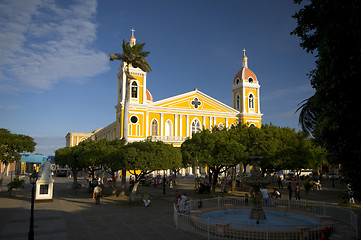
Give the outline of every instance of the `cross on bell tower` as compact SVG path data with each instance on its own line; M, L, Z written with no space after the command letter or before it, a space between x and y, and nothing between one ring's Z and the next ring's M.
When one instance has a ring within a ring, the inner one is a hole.
M135 31L133 27L131 30L130 45L130 46L134 46L136 43L136 38L134 37L134 33Z

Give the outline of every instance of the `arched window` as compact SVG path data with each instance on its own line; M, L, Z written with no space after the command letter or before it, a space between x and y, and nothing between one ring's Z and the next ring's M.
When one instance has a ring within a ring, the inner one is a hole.
M224 125L221 123L218 124L218 129L221 130L225 129L224 128Z
M237 93L236 100L236 109L239 110L240 110L240 97Z
M131 85L131 97L133 98L137 98L138 96L138 86L136 82L137 81L133 81Z
M174 135L172 133L172 122L169 120L167 120L165 124L165 136L170 136Z
M250 94L249 97L249 109L253 109L254 107L254 98L253 94Z
M194 119L191 125L192 133L192 134L195 133L201 132L201 125L198 119Z
M151 128L151 136L158 136L158 123L155 119L152 121Z

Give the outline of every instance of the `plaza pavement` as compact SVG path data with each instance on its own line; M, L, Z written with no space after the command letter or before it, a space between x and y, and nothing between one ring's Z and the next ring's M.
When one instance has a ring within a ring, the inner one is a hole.
M200 239L199 237L189 233L178 231L175 226L173 220L173 202L175 190L167 189L167 193L164 195L161 188L147 187L140 187L140 192L145 191L150 193L152 200L152 205L148 207L144 207L140 202L130 205L127 199L119 197L111 196L101 198L101 205L95 205L92 195L83 189L76 192L70 189L71 179L65 178L55 178L54 187L54 200L51 202L36 202L34 214L34 231L36 240L54 240L67 239L86 240L95 239L99 240L116 239L135 239L139 240L146 239L170 239L174 240L195 239ZM27 239L30 222L30 201L31 185L27 183L26 188L18 193L15 197L9 198L6 189L6 183L2 185L3 191L0 195L0 239L13 240ZM85 184L85 180L81 181Z
M154 239L160 240L165 239L179 240L192 239L202 239L197 235L176 230L173 219L173 205L175 189L167 189L165 196L162 192L162 188L139 186L139 198L146 192L151 193L152 205L146 208L140 202L130 205L126 197L106 196L101 199L101 205L95 205L92 195L84 189L76 191L70 189L72 179L66 178L55 178L54 187L54 200L50 202L35 202L34 223L35 240L54 240L67 239L82 240L99 239L103 240L112 239L135 239L140 240L145 239L149 240ZM31 186L26 178L25 189L20 191L16 196L9 199L5 180L0 191L0 239L13 240L27 239L30 219L30 200ZM301 198L308 200L314 200L332 203L338 203L342 202L339 196L345 187L337 184L335 189L325 184L325 191L313 191L307 196L301 193ZM208 198L209 195L199 195L193 191L194 179L190 177L179 178L180 183L177 187L180 193L186 193L191 198ZM287 188L281 190L283 197L287 198ZM237 192L230 194L243 196L244 192ZM360 207L354 211L358 213L360 223ZM80 177L80 182L85 184L85 180Z

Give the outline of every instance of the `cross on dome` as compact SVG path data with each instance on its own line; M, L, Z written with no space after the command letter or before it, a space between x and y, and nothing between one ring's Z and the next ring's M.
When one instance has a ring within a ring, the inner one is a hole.
M132 36L133 37L134 37L134 33L135 31L133 27L131 30L132 34L131 32Z
M247 56L245 54L246 50L244 47L243 51L242 64L243 69L244 68L248 68L247 60Z

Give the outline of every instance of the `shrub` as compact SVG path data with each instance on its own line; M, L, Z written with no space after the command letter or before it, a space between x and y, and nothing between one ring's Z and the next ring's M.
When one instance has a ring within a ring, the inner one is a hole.
M24 189L24 185L22 185L26 182L22 179L22 180L19 179L19 175L16 175L14 179L8 184L7 183L8 189L9 193L10 191L10 196L11 194L12 189L16 189L16 195L17 193L17 189L22 188L20 189Z

